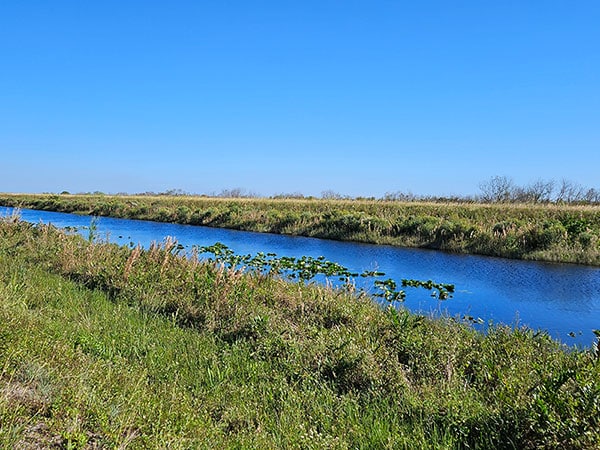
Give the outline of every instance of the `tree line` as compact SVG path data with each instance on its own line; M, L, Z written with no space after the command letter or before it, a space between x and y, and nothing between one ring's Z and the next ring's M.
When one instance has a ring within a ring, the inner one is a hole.
M479 188L481 192L477 200L489 203L557 203L582 204L596 204L600 203L600 189L588 188L569 180L563 179L558 182L554 180L547 180L539 179L524 186L517 185L511 178L504 176L495 176L487 180L480 183Z
M266 198L277 199L298 199L313 200L321 198L327 200L356 200L414 202L418 201L435 202L447 202L516 203L529 203L586 204L600 204L600 189L586 187L578 183L565 179L559 181L538 179L526 185L518 185L509 176L494 176L489 179L479 183L479 193L475 195L454 195L450 196L420 195L402 191L386 192L382 197L368 196L369 197L344 195L332 190L326 190L322 192L320 197L311 195L307 196L299 192L287 193L279 193ZM259 194L239 188L225 189L218 193L204 194L193 194L180 189L171 189L161 192L155 192L149 191L132 194L139 196L190 196L232 198L262 198ZM108 195L102 192L98 191L78 194L79 195ZM131 194L118 192L117 196L126 196ZM69 194L69 191L62 191L60 195Z

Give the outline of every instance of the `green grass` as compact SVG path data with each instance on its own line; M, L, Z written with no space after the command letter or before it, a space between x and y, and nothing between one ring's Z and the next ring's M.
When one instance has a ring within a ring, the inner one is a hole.
M595 350L568 350L544 334L525 329L493 328L485 336L449 318L434 320L393 309L381 309L367 296L356 297L342 291L291 283L269 276L243 273L178 257L171 243L145 251L91 243L48 227L3 220L0 225L0 448L103 448L416 448L597 448L600 444L600 366Z
M67 212L230 228L235 229L404 246L431 248L454 252L490 255L510 258L600 265L600 206L582 206L547 204L498 204L402 202L367 200L269 199L228 199L200 197L72 195L51 195L1 194L0 205Z

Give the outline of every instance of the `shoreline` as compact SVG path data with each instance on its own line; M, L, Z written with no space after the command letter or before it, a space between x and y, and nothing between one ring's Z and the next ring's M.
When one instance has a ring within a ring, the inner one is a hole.
M600 206L555 205L407 202L360 200L221 198L177 196L134 196L27 194L0 194L0 205L5 206L97 216L153 221L316 238L401 247L433 249L453 253L491 256L511 259L580 264L600 267Z

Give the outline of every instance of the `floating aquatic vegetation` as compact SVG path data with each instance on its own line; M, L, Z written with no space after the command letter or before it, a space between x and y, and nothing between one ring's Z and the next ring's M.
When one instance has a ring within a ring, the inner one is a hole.
M354 289L354 281L356 277L369 278L379 278L385 276L385 272L373 271L353 272L338 263L326 260L324 256L317 257L305 256L298 258L285 256L279 257L274 253L266 253L260 252L254 255L239 255L223 243L218 242L210 246L196 246L195 250L197 254L211 254L207 261L223 265L228 268L241 268L247 271L273 275L282 275L291 280L297 280L301 282L308 282L319 276L323 276L327 279L334 277L342 283L341 288ZM389 278L384 280L374 280L373 285L375 292L370 293L375 297L382 298L391 303L404 301L407 292L398 288L397 282ZM432 296L442 300L450 299L455 288L453 284L439 283L429 280L425 281L410 279L402 279L401 287L409 287L422 288L432 291ZM362 288L360 292L366 292Z

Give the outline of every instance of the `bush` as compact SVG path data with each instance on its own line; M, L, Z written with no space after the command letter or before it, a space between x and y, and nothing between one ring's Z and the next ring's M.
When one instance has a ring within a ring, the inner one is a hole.
M550 247L563 241L567 238L567 231L559 221L545 221L542 226L533 227L524 233L523 237L525 244L525 249L529 251L538 250L544 250L550 248Z

